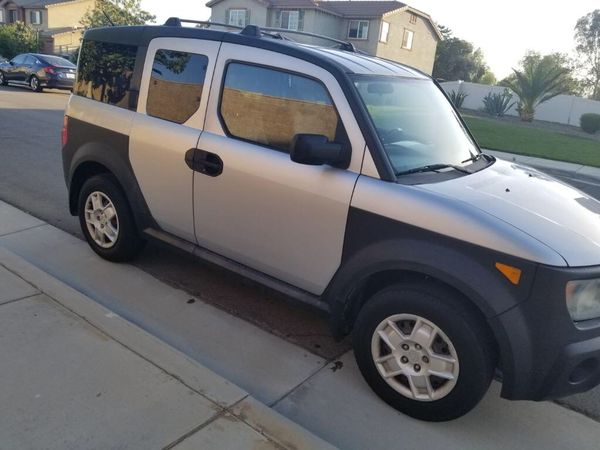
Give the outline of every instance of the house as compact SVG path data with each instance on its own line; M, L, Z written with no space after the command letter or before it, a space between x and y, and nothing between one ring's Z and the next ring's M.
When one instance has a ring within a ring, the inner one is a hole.
M206 5L212 9L211 21L243 26L250 24L316 33L353 43L357 48L370 54L407 64L431 74L438 42L443 38L429 15L398 1L350 1L286 0L211 0Z
M0 0L0 25L21 21L39 31L40 50L45 53L65 54L75 50L79 47L83 30L80 22L87 11L94 8L96 0Z

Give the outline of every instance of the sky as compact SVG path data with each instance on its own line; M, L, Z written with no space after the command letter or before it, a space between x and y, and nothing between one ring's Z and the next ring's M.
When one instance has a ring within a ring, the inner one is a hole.
M567 3L550 2L537 0L504 0L497 2L482 0L403 0L409 5L430 14L435 21L452 29L455 36L469 41L482 49L487 63L499 80L511 73L511 67L517 67L519 61L527 50L534 50L544 54L557 51L571 53L574 48L574 28L578 18L600 7L599 0L572 0ZM157 22L162 22L172 15L203 20L210 18L210 10L204 6L206 2L194 0L142 0L142 6L157 16Z

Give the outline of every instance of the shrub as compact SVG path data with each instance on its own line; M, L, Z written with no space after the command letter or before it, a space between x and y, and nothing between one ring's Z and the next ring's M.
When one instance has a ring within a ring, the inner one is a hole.
M600 114L587 113L580 116L580 124L582 129L586 132L591 134L595 134L596 132L600 131Z
M29 26L21 22L18 22L9 24L0 25L0 55L8 59L12 59L16 54L34 52L38 50L38 43L37 34L35 30Z
M484 107L484 111L489 114L498 117L503 117L515 104L515 102L511 102L513 95L507 88L501 93L494 93L490 92L484 97L483 101Z
M464 102L464 101L468 95L464 92L460 90L458 92L453 90L448 94L450 99L457 109L461 109Z

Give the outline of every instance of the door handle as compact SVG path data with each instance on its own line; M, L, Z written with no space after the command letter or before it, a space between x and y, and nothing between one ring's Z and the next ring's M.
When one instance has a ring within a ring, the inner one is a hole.
M191 149L186 152L185 159L186 163L192 170L212 177L216 177L222 174L223 170L223 162L217 154L198 149Z

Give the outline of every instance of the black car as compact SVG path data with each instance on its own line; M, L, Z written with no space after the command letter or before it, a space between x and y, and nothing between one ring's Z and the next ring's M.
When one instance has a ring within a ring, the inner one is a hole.
M76 73L76 66L66 59L60 57L49 55L30 53L18 55L10 61L4 62L0 62L0 85L5 85L12 83L29 86L34 92L40 92L45 88L65 89L72 90Z

